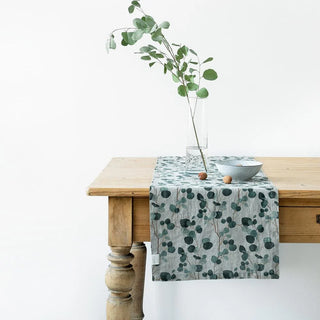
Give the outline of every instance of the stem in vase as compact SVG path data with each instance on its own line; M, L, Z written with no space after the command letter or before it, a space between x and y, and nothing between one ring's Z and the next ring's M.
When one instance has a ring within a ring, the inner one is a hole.
M194 113L193 115L192 110L190 102L188 95L187 94L188 106L189 104L190 115L192 123L195 136L197 144L197 146L199 150L202 160L206 173L207 172L207 168L203 152L199 142L198 136L194 120Z

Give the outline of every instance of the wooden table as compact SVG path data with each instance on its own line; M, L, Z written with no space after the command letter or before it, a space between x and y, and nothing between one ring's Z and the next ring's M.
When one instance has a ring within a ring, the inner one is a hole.
M146 254L145 241L150 241L149 224L149 187L151 183L153 171L157 158L114 158L88 188L88 196L109 196L108 243L112 251L108 258L111 263L106 274L106 284L110 291L107 303L107 320L116 320L143 319L143 295ZM270 158L256 158L264 163L263 169L266 174L277 187L279 191L280 207L279 217L281 242L307 242L320 243L320 158Z

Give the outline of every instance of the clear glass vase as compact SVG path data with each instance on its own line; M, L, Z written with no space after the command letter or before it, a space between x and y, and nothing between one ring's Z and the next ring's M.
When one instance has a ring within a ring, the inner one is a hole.
M190 102L190 105L188 105L188 121L187 136L186 159L186 171L192 173L206 172L208 169L207 161L208 145L208 125L206 107L206 103L205 99L195 98L189 98Z

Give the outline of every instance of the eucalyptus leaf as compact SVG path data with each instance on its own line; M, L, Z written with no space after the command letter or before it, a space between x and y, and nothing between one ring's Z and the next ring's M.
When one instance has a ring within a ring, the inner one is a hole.
M135 7L134 5L131 5L128 7L128 11L131 15L134 11Z
M181 47L182 51L183 51L184 55L187 55L189 50L188 47L186 47L185 45Z
M131 4L135 6L140 8L141 6L138 1L132 1Z
M153 24L155 25L150 29L149 33L152 33L157 30L158 27L157 24Z
M197 56L197 54L193 49L189 49L191 53Z
M178 91L179 95L183 96L184 98L187 94L187 89L184 85L180 85L178 88Z
M187 86L190 91L196 91L198 89L198 85L194 83L190 82L186 84L188 85Z
M126 46L129 44L123 39L122 38L121 44L122 46Z
M142 19L136 18L133 21L133 25L137 28L141 30L144 30L148 28L148 24L144 21Z
M189 75L185 75L185 79L190 82L194 82L194 77L195 79L196 75L191 74Z
M136 41L140 40L142 37L144 33L142 30L135 30L137 31L133 32L132 39Z
M172 69L173 71L173 65L171 61L170 60L166 62L168 63L165 65L167 65L167 69L171 71Z
M149 67L151 67L157 62L151 62L150 64L149 62Z
M167 68L165 64L164 66L164 74L168 73L167 72Z
M126 32L122 32L121 34L123 38L123 39L128 45L128 33Z
M154 32L152 34L152 40L160 43L161 45L163 38L162 31L160 27L159 29L158 29Z
M151 57L156 58L156 52L154 51L152 51L148 53Z
M144 60L151 60L151 57L146 55L147 56L142 56L141 59Z
M131 45L135 44L136 40L133 39L133 34L135 33L131 32L122 32L122 36L124 41L128 44Z
M143 17L142 16L142 20L147 23L147 24L150 28L150 29L156 25L155 21L154 21L153 17L146 15Z
M185 72L187 70L188 64L185 62L184 62L181 69L181 72Z
M112 49L116 49L116 42L114 40L114 36L111 36L109 40L109 48Z
M200 98L204 98L208 97L209 94L206 88L202 88L196 92L196 95Z
M160 28L167 29L170 27L170 23L167 21L162 22L159 26Z
M180 45L175 43L172 43L173 47L174 46L180 47Z
M201 63L206 63L212 61L213 59L214 58L210 57L208 58Z
M174 82L178 83L180 81L178 77L179 76L176 76L173 72L172 74L172 78Z
M213 81L214 80L218 79L216 78L218 77L216 72L212 69L208 69L204 71L203 75L204 79Z
M182 56L186 56L188 52L188 48L185 46L183 46L177 50L177 54L182 58L184 57Z
M198 70L191 68L189 68L189 72L192 73Z
M147 52L151 51L151 48L147 46L144 46L140 48L140 52Z
M190 61L189 63L196 65L198 65L198 62Z

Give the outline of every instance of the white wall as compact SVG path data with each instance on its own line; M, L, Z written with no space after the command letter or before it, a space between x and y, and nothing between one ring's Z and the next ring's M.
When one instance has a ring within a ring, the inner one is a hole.
M113 156L152 156L184 153L185 105L177 95L175 85L158 70L152 70L135 56L132 48L120 48L108 56L104 47L107 34L115 27L130 23L126 1L107 0L57 0L53 2L37 0L0 0L0 265L0 319L65 320L74 319L81 320L104 319L106 292L104 281L107 251L106 198L90 198L85 195L86 187ZM319 133L320 72L319 55L320 3L316 0L281 0L177 1L145 1L145 9L158 19L171 21L170 39L184 43L194 48L204 57L213 55L219 79L210 86L210 153L269 156L320 156ZM222 319L257 320L275 319L284 320L319 319L320 246L315 244L281 244L281 281L212 281L173 283L152 283L149 263L147 269L145 307L146 319Z

